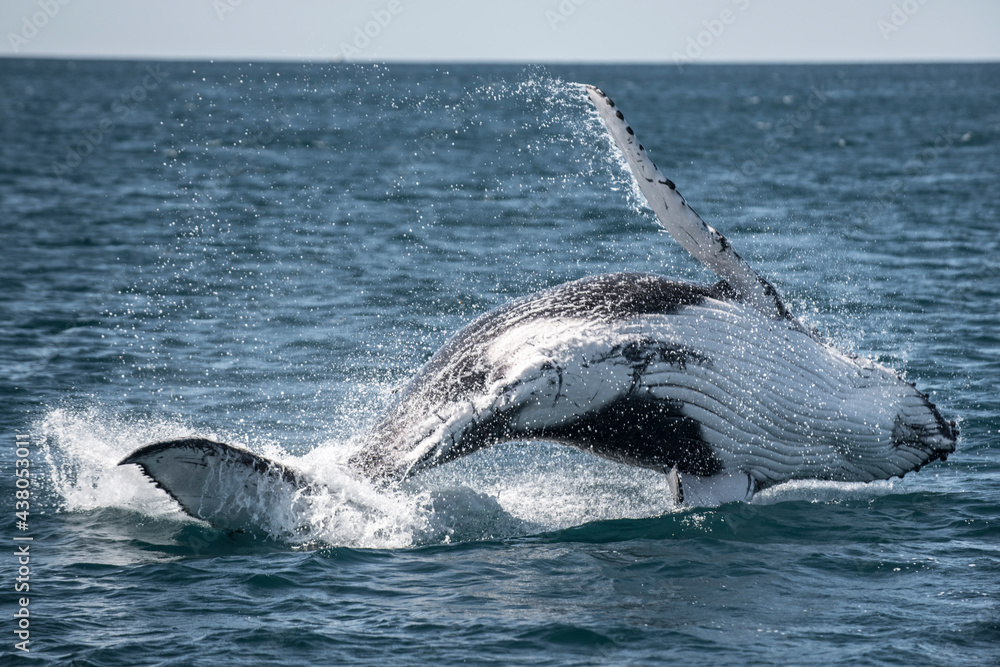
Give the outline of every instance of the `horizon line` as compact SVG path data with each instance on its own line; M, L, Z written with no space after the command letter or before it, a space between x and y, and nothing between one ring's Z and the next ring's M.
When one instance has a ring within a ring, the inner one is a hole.
M114 62L150 62L155 61L205 63L229 63L252 64L256 63L295 64L392 65L448 65L562 66L579 65L604 66L688 66L793 65L909 65L1000 64L1000 57L993 59L968 58L886 59L765 59L729 60L692 59L680 61L673 59L643 60L562 60L468 59L444 60L430 59L385 59L347 60L339 57L315 58L296 56L285 57L270 55L265 57L223 56L156 56L125 54L22 54L0 53L0 59L13 60L48 60Z

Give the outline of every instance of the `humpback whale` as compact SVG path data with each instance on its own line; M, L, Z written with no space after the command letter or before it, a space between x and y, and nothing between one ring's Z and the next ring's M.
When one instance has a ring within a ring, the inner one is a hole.
M838 349L796 319L770 282L756 272L721 234L704 222L669 179L657 168L612 99L595 86L583 86L659 223L684 248L718 276L718 283L706 286L646 273L624 273L587 277L520 298L468 323L425 363L361 440L348 464L359 477L389 485L483 448L506 441L546 441L569 445L618 462L663 471L677 504L697 507L751 499L756 491L791 480L810 479L869 482L904 475L954 452L958 431L954 422L945 420L928 397L890 368ZM188 513L221 528L242 530L257 520L246 499L267 499L279 491L303 503L324 485L287 466L243 449L206 439L193 438L148 444L129 455L119 465L135 464Z

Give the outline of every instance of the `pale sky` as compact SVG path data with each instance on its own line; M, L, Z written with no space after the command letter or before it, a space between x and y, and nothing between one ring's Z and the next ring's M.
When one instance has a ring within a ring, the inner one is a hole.
M478 62L673 62L681 57L700 62L859 62L1000 60L1000 1L994 0L512 0L481 2L454 0L87 0L1 0L0 5L0 56L104 57L158 59L311 60Z

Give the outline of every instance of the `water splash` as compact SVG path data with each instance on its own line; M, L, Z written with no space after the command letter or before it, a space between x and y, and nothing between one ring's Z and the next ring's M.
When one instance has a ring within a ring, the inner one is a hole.
M437 470L396 487L380 487L354 475L345 464L354 448L349 441L324 443L301 456L290 455L271 441L243 441L234 433L197 431L184 422L112 414L97 408L76 411L59 407L46 414L34 428L41 441L52 500L58 512L75 513L114 509L180 524L199 523L182 512L177 504L132 466L119 466L118 462L141 444L167 439L199 436L233 443L278 460L320 483L322 489L306 497L292 490L269 492L253 498L243 497L230 480L219 478L217 493L251 513L267 538L295 547L343 546L360 548L395 549L421 545L509 538L560 529L597 520L654 516L674 510L664 476L651 471L617 465L572 450L545 444L508 444Z

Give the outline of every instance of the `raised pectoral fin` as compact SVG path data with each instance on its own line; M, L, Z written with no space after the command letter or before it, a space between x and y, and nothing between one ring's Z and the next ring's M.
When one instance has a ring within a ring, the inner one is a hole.
M676 188L675 184L660 171L650 158L621 112L604 92L594 86L586 85L585 89L615 144L624 157L640 190L662 226L684 248L727 283L742 299L767 316L777 319L791 319L791 314L773 286L746 262L723 235L703 221Z

